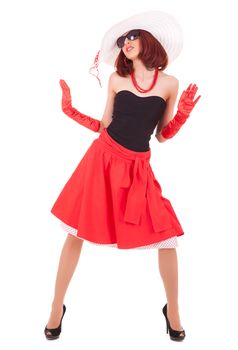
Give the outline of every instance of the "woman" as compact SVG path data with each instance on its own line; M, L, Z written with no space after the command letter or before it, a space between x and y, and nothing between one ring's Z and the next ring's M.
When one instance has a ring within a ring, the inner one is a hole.
M164 142L173 137L185 122L200 97L194 98L198 88L194 85L190 84L180 97L176 114L173 113L178 91L178 79L163 72L169 63L179 55L182 47L182 35L179 25L173 17L160 11L153 11L140 14L129 18L113 26L105 35L95 62L97 68L100 61L115 65L116 70L110 76L108 86L108 95L104 114L101 121L83 114L72 106L69 86L63 80L59 81L63 91L62 108L67 115L82 125L95 132L99 132L100 136L94 140L61 192L50 211L61 221L62 226L68 233L60 259L50 317L44 331L47 339L56 339L60 336L62 319L67 309L63 303L67 288L78 262L84 240L100 245L104 245L121 249L138 249L157 248L159 253L159 269L164 284L167 300L162 310L165 317L167 329L172 340L182 341L186 335L180 321L178 302L178 272L176 248L177 244L177 237L184 234L183 230L169 200L162 196L161 186L155 177L149 162L151 154L149 143L150 138L156 127L156 137L159 142Z

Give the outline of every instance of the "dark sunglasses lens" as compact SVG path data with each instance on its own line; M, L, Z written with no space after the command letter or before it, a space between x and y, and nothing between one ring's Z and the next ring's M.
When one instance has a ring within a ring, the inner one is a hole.
M128 40L132 40L132 41L138 38L140 34L140 31L138 30L133 30L129 32L128 33L126 36L122 36L117 39L117 45L120 49L121 48L124 46L125 38L128 38Z
M133 30L131 31L127 34L127 38L130 40L134 40L138 38L139 36L139 30Z
M124 44L125 38L125 36L122 36L118 38L117 41L117 46L120 48L122 48Z

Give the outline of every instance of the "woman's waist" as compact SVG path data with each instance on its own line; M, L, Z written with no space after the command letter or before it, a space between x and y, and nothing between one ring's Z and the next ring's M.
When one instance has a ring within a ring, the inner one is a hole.
M119 143L108 134L107 128L104 128L97 139L94 141L98 141L100 144L113 153L123 158L130 160L140 159L145 160L149 160L151 156L151 151L150 149L146 151L135 151L128 148L127 148Z

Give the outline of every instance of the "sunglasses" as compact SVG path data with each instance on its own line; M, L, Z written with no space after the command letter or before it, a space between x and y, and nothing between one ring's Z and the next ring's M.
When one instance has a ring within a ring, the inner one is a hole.
M118 47L121 48L124 46L125 39L127 38L127 39L132 41L137 39L140 35L140 30L137 29L129 31L125 36L118 37L117 42L116 42Z

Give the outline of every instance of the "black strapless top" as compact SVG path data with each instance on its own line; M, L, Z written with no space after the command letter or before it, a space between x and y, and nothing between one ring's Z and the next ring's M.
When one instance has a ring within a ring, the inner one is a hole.
M166 107L166 102L162 97L156 96L149 96L141 97L128 90L121 90L116 95L114 101L114 106L112 120L107 129L108 134L121 145L129 149L140 152L148 151L150 149L149 144L150 139L156 126L163 114Z

